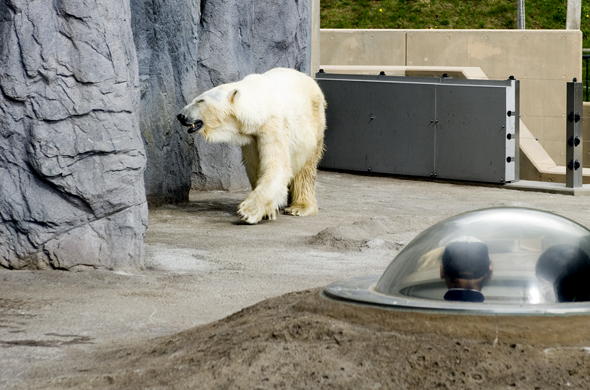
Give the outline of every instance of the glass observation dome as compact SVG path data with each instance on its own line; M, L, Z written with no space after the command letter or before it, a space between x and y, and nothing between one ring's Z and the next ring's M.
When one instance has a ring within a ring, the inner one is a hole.
M330 284L324 291L328 297L362 303L395 307L515 314L547 314L590 313L590 231L576 222L551 213L526 208L492 208L465 213L442 221L425 230L407 245L393 260L382 275L358 277Z

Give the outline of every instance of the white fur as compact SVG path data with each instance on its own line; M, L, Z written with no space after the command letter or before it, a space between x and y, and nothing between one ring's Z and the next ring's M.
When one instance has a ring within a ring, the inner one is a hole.
M284 212L294 215L312 215L318 212L314 191L317 165L322 155L325 124L325 101L321 90L312 78L292 69L277 68L262 74L253 74L238 82L220 85L200 95L181 111L188 123L203 121L203 127L198 131L208 142L225 142L242 146L243 159L253 190L240 206L237 214L247 223L258 223L262 218L275 219L277 210L287 203L287 195L291 196L291 204Z

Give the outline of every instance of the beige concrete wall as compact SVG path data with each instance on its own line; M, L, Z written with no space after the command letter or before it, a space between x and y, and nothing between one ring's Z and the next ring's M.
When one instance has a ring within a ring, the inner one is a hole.
M357 30L335 29L322 29L320 33L320 65L406 65L406 32L403 30Z
M590 168L590 102L583 102L583 136L582 140L583 152L584 157L583 158L584 164L582 165L586 168Z
M574 30L344 30L322 29L320 35L321 52L320 56L321 66L328 65L396 65L419 66L478 67L491 79L505 79L512 75L521 81L521 119L556 164L565 166L565 124L566 82L576 78L581 79L582 33Z

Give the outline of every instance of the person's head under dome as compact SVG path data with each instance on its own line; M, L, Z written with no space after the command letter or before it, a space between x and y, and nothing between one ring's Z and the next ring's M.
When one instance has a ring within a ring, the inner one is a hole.
M537 262L535 271L538 279L542 282L550 282L553 288L554 296L552 296L546 292L544 294L549 302L553 301L562 302L573 302L590 301L590 259L586 252L577 246L568 244L558 244L547 249L539 258Z
M442 263L440 269L440 277L445 280L448 290L443 299L449 301L478 302L484 302L484 296L481 292L482 288L492 276L492 269L489 257L488 248L486 244L472 237L462 237L451 242L446 246L442 256Z

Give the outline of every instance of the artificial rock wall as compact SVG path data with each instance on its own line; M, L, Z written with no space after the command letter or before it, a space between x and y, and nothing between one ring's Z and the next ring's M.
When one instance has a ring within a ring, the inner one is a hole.
M131 0L132 18L132 27L138 60L141 99L140 110L140 127L147 155L147 166L145 174L146 194L149 203L155 205L187 201L191 183L191 167L193 159L193 138L178 124L176 117L182 107L191 99L198 87L197 80L199 2L194 0Z
M0 265L9 268L56 268L60 269L137 267L143 264L143 238L147 224L147 213L143 177L146 158L139 131L138 115L139 93L137 64L131 29L129 2L120 0L61 0L47 1L5 0L0 3Z

